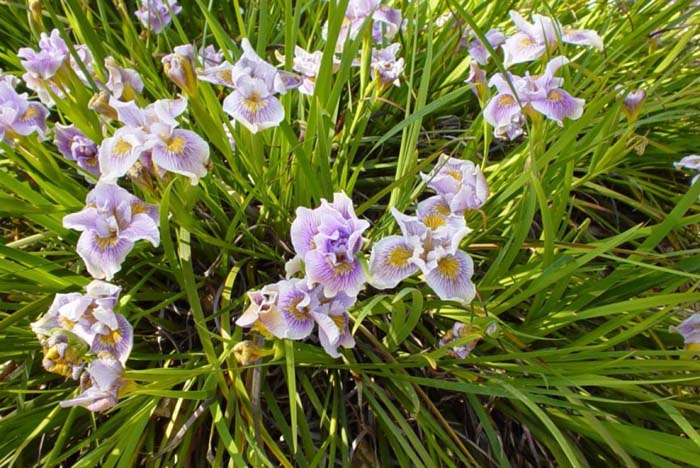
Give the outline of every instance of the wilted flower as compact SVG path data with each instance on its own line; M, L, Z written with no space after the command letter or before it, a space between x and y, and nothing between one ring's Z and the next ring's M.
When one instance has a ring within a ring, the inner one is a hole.
M478 97L480 101L484 99L488 85L486 74L479 66L479 65L476 61L470 62L470 72L465 82L475 85L472 90L477 97Z
M678 333L682 335L686 349L700 349L700 314L695 313L677 326L670 326L668 331Z
M392 84L396 86L400 86L400 82L399 78L403 71L404 67L404 59L395 57L400 47L400 43L394 43L383 49L372 49L371 67L372 77L379 80L381 84L385 85Z
M87 196L85 208L79 212L65 216L63 220L64 227L82 232L77 245L77 251L85 263L88 271L94 278L109 280L119 271L124 260L133 247L135 242L142 239L150 241L154 246L158 246L160 239L158 224L158 206L145 203L124 189L109 183L99 182Z
M141 5L134 13L145 28L157 34L163 31L172 21L172 15L177 15L181 12L181 7L176 0L140 0Z
M129 101L135 99L143 90L144 85L139 74L135 69L120 67L112 57L109 56L105 58L104 64L108 72L108 79L106 87L114 98L124 101Z
M623 96L622 109L629 121L632 122L636 120L641 110L642 105L646 98L646 91L643 89L638 89L625 94L623 90L620 94Z
M478 334L478 329L456 321L451 330L448 330L438 343L440 347L450 346L454 342L462 339L468 336ZM459 345L453 346L450 352L451 355L458 359L465 359L476 346L480 338L477 337L471 341Z
M246 366L251 365L263 357L272 354L274 351L270 349L262 348L258 346L252 341L248 340L240 341L234 345L233 352L237 362L241 365Z
M195 94L197 86L195 72L195 51L193 45L188 44L174 47L173 53L169 54L162 58L162 62L165 74L169 79L184 91L189 94Z
M472 59L480 65L486 65L490 59L490 55L483 43L474 32L470 30L468 34L471 37L467 45L468 52ZM500 46L506 41L506 37L499 29L491 29L485 33L485 37L492 49L495 49Z
M427 186L443 197L449 209L448 213L461 214L466 210L472 210L480 208L486 202L489 192L485 178L479 167L472 162L449 157L443 153L439 159L434 169L428 174L421 174L421 178L426 182Z
M45 121L49 111L41 104L27 101L27 93L18 94L8 81L2 81L0 84L0 141L10 142L19 136L26 136L36 132L43 137L46 128Z
M55 332L42 342L44 355L42 362L42 367L49 372L77 380L85 364L84 359L86 348L75 343L68 334L60 330Z
M306 274L310 285L318 284L322 286L326 297L333 297L340 291L354 298L364 286L365 275L357 256L364 241L362 234L369 226L368 222L360 219L355 215L352 200L341 192L335 194L332 204L323 199L320 207L313 209L299 207L296 212L296 217L291 227L291 239L296 253L302 258L306 268Z
M508 73L508 80L500 73L493 76L488 85L497 87L497 94L489 102L484 109L484 119L495 128L497 133L504 127L511 126L520 119L523 112L531 110L541 113L561 126L564 118L577 119L582 115L585 100L573 97L561 88L564 79L553 76L561 66L569 62L564 56L559 56L552 59L547 63L545 71L542 75L520 77Z
M65 126L57 123L54 127L54 143L57 147L60 153L67 159L75 162L80 167L97 178L101 177L98 158L98 146L76 127L72 125ZM92 180L86 177L88 181Z
M277 303L278 291L277 284L267 285L260 290L248 292L247 295L250 301L250 305L236 321L236 325L246 328L255 327L262 331L278 330L284 327L277 310Z
M199 178L206 176L210 150L208 145L196 132L177 128L179 124L176 119L186 109L187 101L183 99L175 100L165 99L157 101L141 109L133 100L125 103L111 97L110 106L116 109L119 119L125 126L117 130L112 137L106 138L100 146L99 157L103 180L114 181L128 173L132 167L146 152L150 152L150 159L158 167L190 178L192 185L198 184Z
M86 371L87 378L80 385L85 391L75 398L60 402L60 406L64 408L75 406L81 406L93 412L101 412L111 408L118 403L119 392L125 385L123 378L124 369L123 364L108 353L104 352L89 364Z
M531 15L535 24L528 23L518 12L511 10L510 16L516 27L518 32L507 39L503 45L505 67L515 64L534 60L544 55L546 51L554 49L558 43L560 38L565 43L590 46L603 51L603 43L599 35L594 30L579 30L568 27L562 27L558 21L552 18L536 14Z
M223 100L223 109L237 121L254 133L276 126L284 119L284 110L282 104L274 94L284 94L289 89L300 87L302 82L299 78L292 74L280 71L257 55L247 39L243 39L241 45L243 49L243 54L237 62L227 70L220 70L216 67L206 76L206 80L225 85L223 78L221 83L218 82L219 74L225 71L228 77L230 73L231 83L227 85L233 87L234 91Z
M319 72L323 53L321 51L317 51L310 53L298 46L296 46L292 69L302 75L302 83L299 88L299 92L306 95L313 95L314 92L316 79Z

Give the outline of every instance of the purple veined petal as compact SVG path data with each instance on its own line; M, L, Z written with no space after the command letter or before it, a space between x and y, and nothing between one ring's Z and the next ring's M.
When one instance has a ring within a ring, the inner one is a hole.
M504 67L508 67L515 64L527 62L535 60L542 56L546 50L546 45L525 33L520 32L508 38L502 46L504 53Z
M78 129L73 125L63 125L58 123L53 126L54 134L54 144L62 155L68 160L75 161L76 157L72 150L72 144L75 138L79 136L86 136Z
M29 102L23 113L16 116L12 125L13 129L17 134L26 136L36 131L40 134L43 134L46 128L45 122L49 112L44 106L38 103Z
M490 58L490 54L489 53L480 39L476 38L469 42L468 46L468 52L471 57L474 61L480 65L485 65L489 62Z
M178 99L160 99L146 107L146 114L149 114L147 120L151 123L156 122L167 126L173 128L178 126L178 121L175 119L182 114L186 109L188 104L186 99L182 98Z
M391 212L396 221L399 226L403 236L407 238L414 237L422 238L428 230L424 224L416 217L403 214L396 209L392 207Z
M100 326L105 326L113 330L119 327L117 316L111 308L95 307L92 311L92 315Z
M684 345L700 343L700 314L696 313L686 319L677 326L673 326L669 327L669 331L681 334L684 340Z
M105 87L111 92L113 97L120 100L126 97L133 98L133 92L142 93L144 85L139 73L135 69L120 67L112 57L109 56L105 58L104 64L108 72L108 80Z
M514 90L517 94L521 90L527 87L528 81L522 77L506 72L507 77L500 73L494 74L488 82L488 87L496 87L498 93L513 94Z
M372 36L374 43L381 44L385 41L391 41L396 35L402 23L402 16L400 11L396 9L381 5L374 9L372 16L373 23L372 28Z
M417 205L416 210L417 218L431 230L435 230L447 224L447 219L452 213L448 200L450 196L436 195L422 201Z
M341 331L336 323L329 315L321 313L313 313L313 317L318 324L319 328L319 340L325 351L332 357L336 358L341 355L337 351L338 343L340 339Z
M275 80L277 83L275 86L275 90L281 94L285 94L287 90L299 88L303 82L303 76L288 72L284 71L278 71Z
M333 196L333 200L330 204L330 206L339 212L344 218L349 220L351 219L358 220L354 210L354 205L352 199L345 194L342 190L341 192L335 192Z
M117 404L118 400L116 395L116 391L101 391L91 386L78 396L75 398L62 401L58 403L63 408L67 408L75 406L81 406L93 412L102 412L113 407Z
M534 26L534 30L539 41L544 42L547 46L556 45L562 32L561 24L553 18L537 14L532 15Z
M501 127L510 124L517 115L521 114L521 107L517 100L512 94L504 93L499 93L490 100L484 109L483 114L485 120L493 127Z
M89 192L86 198L86 205L93 205L100 209L111 211L125 201L129 204L140 202L140 200L125 189L115 184L101 181Z
M555 121L561 126L563 125L563 119L568 118L572 120L578 119L583 114L583 107L585 103L585 99L574 98L565 91L561 89L552 89L547 94L545 99L534 99L529 102L532 108L546 116L548 118Z
M109 300L112 308L116 305L117 300L122 288L116 285L106 282L98 280L94 280L85 287L86 294L96 300Z
M319 232L320 220L318 216L318 212L305 207L298 207L296 211L296 217L291 226L290 232L292 245L297 255L303 258L309 250L316 248L313 239Z
M149 216L144 213L139 213L132 217L129 227L119 232L120 237L134 243L139 240L148 240L156 248L160 242L160 236L158 224Z
M88 271L93 278L111 280L117 272L121 270L121 265L133 247L134 243L116 236L102 237L94 230L83 231L79 239L76 250L84 262Z
M101 390L107 390L119 384L119 381L123 374L124 368L122 363L114 357L102 355L89 364L87 371L90 375L90 378L93 386Z
M219 65L211 67L207 67L197 72L197 79L208 82L213 84L220 85L230 88L235 88L235 84L233 78L234 65L233 65L228 62L224 62Z
M323 287L324 295L329 298L334 297L338 292L342 292L351 297L355 297L363 289L366 278L363 270L359 261L349 262L335 262L332 254L324 254L315 250L311 250L306 254L304 258L307 270L306 273L310 284L315 283Z
M454 255L445 255L438 259L436 267L425 276L426 282L442 300L452 300L467 304L472 301L476 293L476 291L471 279L473 272L473 262L470 256L459 249Z
M143 128L146 124L146 117L143 109L140 108L135 101L123 102L111 96L109 99L109 106L116 110L118 120L128 127L137 128Z
M537 38L539 33L536 26L528 22L524 19L520 13L514 10L510 10L509 15L516 28L520 32L525 33L536 38Z
M700 171L700 155L689 155L684 157L679 161L674 163L674 167L677 169L684 169L682 168L693 170Z
M165 139L157 138L151 149L151 156L154 163L169 171L189 177L192 185L196 185L201 177L206 176L208 172L207 168L210 152L209 145L197 134L188 130L176 129Z
M409 277L417 272L418 268L412 261L417 246L412 244L403 237L394 235L386 237L380 240L373 245L369 260L370 284L377 289L387 289L396 287L401 281Z
M133 346L133 329L131 325L122 314L116 314L117 327L110 330L103 334L96 334L91 344L91 350L96 353L103 351L107 351L123 364L127 361Z
M547 64L546 64L544 76L551 79L558 70L560 68L570 63L568 58L564 56L556 56L549 60ZM559 87L561 85L558 83Z
M293 61L292 69L306 77L316 77L320 68L322 56L322 51L317 51L310 53L301 47L295 45L295 53Z
M96 208L91 206L87 206L78 212L67 215L63 218L63 227L79 231L93 230L97 229L96 220L98 217L98 212Z
M448 254L454 254L458 249L461 242L472 230L467 226L463 215L451 215L446 218L445 223L432 232L433 242L434 246L441 246ZM428 258L432 258L430 253L428 253Z
M109 182L113 182L127 174L128 172L139 159L144 150L144 143L146 135L143 131L137 128L123 127L116 131L113 136L104 139L98 151L98 159L101 172L101 180Z
M602 40L596 31L584 29L579 30L568 27L563 28L562 40L563 42L576 45L581 45L593 47L600 51L604 51L604 45Z
M320 309L320 303L318 297L318 292L313 288L309 288L304 279L291 279L278 282L279 292L277 306L279 310L283 315L286 323L286 329L283 335L284 338L295 340L303 339L309 336L313 330L315 321L312 313Z
M263 81L259 79L242 76L237 82L237 88L223 101L223 109L237 121L254 133L277 126L284 120L284 109L280 101L271 94Z

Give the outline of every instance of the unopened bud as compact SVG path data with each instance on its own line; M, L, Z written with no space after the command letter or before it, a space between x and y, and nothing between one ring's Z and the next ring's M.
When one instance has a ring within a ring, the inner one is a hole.
M117 119L118 115L116 109L109 105L110 93L106 91L102 91L92 96L88 104L88 108L96 112L108 120L113 120Z

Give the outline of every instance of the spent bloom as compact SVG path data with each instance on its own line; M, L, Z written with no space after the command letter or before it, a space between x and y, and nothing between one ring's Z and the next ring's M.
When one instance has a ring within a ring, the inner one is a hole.
M141 0L139 8L134 12L135 16L139 19L145 29L149 30L156 34L160 33L172 22L172 15L177 15L181 12L181 7L176 0Z
M364 241L363 233L369 226L368 222L360 219L355 215L352 200L343 193L335 193L332 203L322 199L321 206L313 209L302 207L297 208L296 217L291 226L291 238L294 249L305 265L307 277L310 285L322 285L325 296L332 297L341 291L354 298L364 286L365 276L358 255Z
M0 141L10 142L17 137L30 135L35 132L43 137L46 127L45 122L49 111L41 104L28 101L26 93L18 94L9 81L0 81Z
M673 326L669 327L669 331L678 333L682 335L684 340L684 343L687 349L700 349L700 314L695 313L677 326Z
M196 55L194 47L190 44L186 44L174 48L172 53L162 58L162 62L165 74L169 79L184 91L189 94L193 94L197 87L195 70L196 64Z
M89 364L81 380L81 388L83 392L75 398L60 402L60 406L64 408L76 406L81 406L93 412L101 412L111 408L118 403L119 392L125 385L123 377L124 370L123 363L116 359L107 352L103 352Z
M478 329L456 321L452 328L446 332L439 342L439 346L442 347L450 346L451 348L449 354L458 359L465 359L476 346L479 340L478 336L472 340L462 344L454 345L453 344L456 340L461 340L471 335L478 335L480 334Z
M114 98L124 101L129 101L134 99L143 91L144 85L139 73L134 69L122 67L117 64L113 57L109 56L105 58L104 65L108 72L108 80L105 86L111 93Z
M579 30L566 26L564 27L555 19L537 14L532 15L533 23L527 22L518 12L511 10L510 16L518 32L506 40L503 45L504 55L504 66L507 67L514 64L532 61L542 57L548 51L552 51L560 41L571 44L590 46L602 51L604 47L602 40L596 31L583 29Z
M637 118L641 110L642 105L646 99L646 91L642 88L625 93L622 89L620 92L619 96L622 97L622 109L629 122L634 122Z
M103 180L112 182L128 173L137 161L142 160L146 154L154 169L168 171L188 177L193 185L197 184L200 178L206 176L210 151L209 146L196 132L178 128L179 124L176 118L185 111L188 102L183 99L161 99L141 109L135 101L123 102L111 98L109 102L111 107L116 110L118 120L125 125L116 131L113 136L105 139L100 146L99 159Z
M98 157L98 146L81 131L73 125L68 125L56 124L54 127L54 143L57 147L59 151L67 160L74 161L77 165L88 173L98 178L100 177L100 171ZM89 181L92 179L85 177Z
M493 76L489 82L490 86L496 87L497 93L488 103L484 109L484 117L487 122L494 127L496 134L501 134L503 129L512 126L514 122L523 121L523 112L535 111L556 122L562 127L564 118L575 120L582 115L585 100L573 97L562 89L563 78L553 76L561 66L568 64L568 59L562 56L558 56L551 59L546 65L545 72L541 75L526 75L522 77L508 73L508 79L499 73Z
M235 88L233 92L226 97L223 102L223 109L237 121L254 133L279 125L284 118L284 109L276 94L285 94L287 90L299 87L303 82L296 76L278 69L258 56L247 39L243 39L241 45L243 53L240 59L226 70L214 67L204 79ZM218 82L222 73L231 79L230 83ZM226 67L225 63L219 67Z
M63 220L64 227L82 232L77 245L77 252L84 261L88 271L94 278L110 280L121 269L121 265L138 240L148 240L154 247L159 245L160 239L158 224L158 206L145 203L119 186L103 182L99 182L87 196L85 208L79 212L65 216Z
M396 58L400 47L400 43L395 43L381 49L372 49L371 66L372 77L379 80L382 85L387 85L392 84L396 86L400 86L399 76L403 73L404 65L404 58Z

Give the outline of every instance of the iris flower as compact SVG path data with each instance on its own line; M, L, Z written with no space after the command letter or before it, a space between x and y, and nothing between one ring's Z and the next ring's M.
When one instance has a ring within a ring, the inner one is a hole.
M98 157L98 146L74 125L67 125L56 124L54 127L54 143L57 147L59 151L67 160L74 161L77 165L88 173L98 178L100 177L100 171Z
M141 0L139 8L134 13L144 27L156 34L161 33L172 21L172 15L178 15L181 11L181 7L176 0Z

